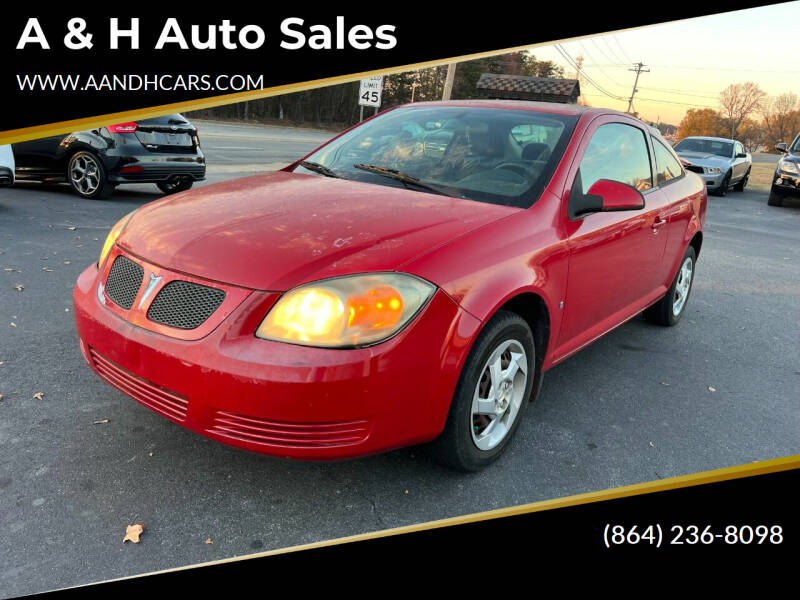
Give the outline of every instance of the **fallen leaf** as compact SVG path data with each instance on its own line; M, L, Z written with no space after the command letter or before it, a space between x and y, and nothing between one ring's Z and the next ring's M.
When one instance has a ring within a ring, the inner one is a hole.
M123 539L123 543L130 541L134 543L139 543L140 541L139 537L144 531L144 523L137 523L137 524L126 526L126 533Z
M654 447L654 443L652 442L653 441L649 442L649 447L652 448Z
M54 270L52 269L48 269L50 268L43 267L43 271L50 272L54 272Z
M717 390L713 386L709 386L708 389L711 392L716 392Z
M64 261L65 266L66 265L69 265L70 263L70 261Z
M4 268L4 271L9 272L19 272L19 270L15 268Z
M205 544L209 544L209 545L214 543L212 539L211 538L207 538L205 541Z
M76 230L76 227L74 226L69 227L67 228L72 231Z
M150 451L152 452L149 452L149 456L151 457L154 456L154 452Z
M13 322L9 322L11 323L9 324L11 327L15 327L16 329L17 325Z
M670 383L663 381L659 383L662 385L665 386L670 386Z
M20 292L24 290L24 286L20 284L15 286L15 289Z
M0 400L1 402L4 397L4 395L2 394L0 394Z
M42 392L38 392L33 395L33 398L40 400L42 400L44 396L44 393Z
M101 420L97 420L93 421L93 424L104 424L109 422L109 419L99 419Z

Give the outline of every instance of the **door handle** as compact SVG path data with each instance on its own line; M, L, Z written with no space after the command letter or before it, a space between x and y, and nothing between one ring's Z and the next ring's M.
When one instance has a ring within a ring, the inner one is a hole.
M667 224L667 220L662 218L658 218L660 219L652 223L651 227L654 233L658 233L662 227L666 225Z

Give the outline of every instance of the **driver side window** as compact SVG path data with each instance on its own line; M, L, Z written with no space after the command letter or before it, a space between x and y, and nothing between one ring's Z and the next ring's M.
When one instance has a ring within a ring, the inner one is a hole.
M621 182L643 192L653 187L653 182L650 157L644 132L636 127L621 123L609 123L600 126L593 135L581 161L574 185L580 184L582 193L586 194L593 184L600 179L606 179Z

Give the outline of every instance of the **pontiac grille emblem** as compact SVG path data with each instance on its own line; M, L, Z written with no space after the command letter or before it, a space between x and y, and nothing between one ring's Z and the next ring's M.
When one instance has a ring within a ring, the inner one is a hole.
M143 307L146 300L149 296L162 280L164 276L157 276L151 272L147 286L142 296L138 306L139 310Z

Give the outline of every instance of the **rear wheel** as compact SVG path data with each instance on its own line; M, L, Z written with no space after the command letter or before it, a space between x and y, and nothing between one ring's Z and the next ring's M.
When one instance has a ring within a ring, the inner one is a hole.
M665 326L672 326L677 324L685 310L693 281L696 254L693 247L689 245L674 280L667 293L661 300L644 311L644 315L647 320L653 323Z
M744 190L749 180L750 170L749 168L742 180L733 187L734 191L740 191L738 192L744 191Z
M479 336L463 368L443 433L430 445L435 458L447 466L464 471L477 471L496 460L508 446L519 424L530 397L535 374L535 360L533 335L526 321L517 314L500 310L489 322Z
M767 204L770 206L777 206L779 207L783 205L784 196L780 195L773 191L770 192Z
M70 158L67 169L67 178L74 192L83 198L92 199L105 199L110 197L116 187L107 181L106 172L101 160L93 153L86 151L79 151Z
M185 180L181 180L173 182L158 182L157 185L158 187L163 193L168 194L178 193L179 192L188 190L192 187L193 183L191 180L183 179Z

